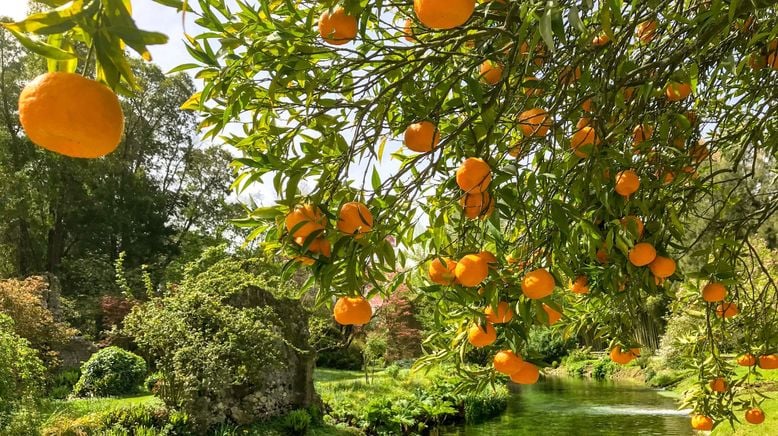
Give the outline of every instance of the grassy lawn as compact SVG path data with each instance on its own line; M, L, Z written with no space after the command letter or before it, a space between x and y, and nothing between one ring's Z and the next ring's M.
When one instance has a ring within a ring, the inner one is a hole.
M51 400L44 403L42 409L46 424L61 419L74 419L95 413L99 413L115 409L140 405L163 405L162 401L158 398L150 394L146 393L134 396L119 398L105 398L62 400Z

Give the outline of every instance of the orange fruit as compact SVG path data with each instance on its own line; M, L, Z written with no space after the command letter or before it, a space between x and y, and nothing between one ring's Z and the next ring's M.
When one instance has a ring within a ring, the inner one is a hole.
M520 143L511 147L508 151L509 155L513 157L519 157L523 152L523 148Z
M509 303L505 301L498 302L496 313L495 312L493 306L490 305L485 308L484 312L488 321L494 324L501 324L510 322L514 314L511 308Z
M487 191L479 193L465 194L460 198L460 205L462 206L465 217L469 219L483 218L484 219L489 217L493 213L495 202L493 198Z
M610 359L614 362L623 365L625 365L629 363L637 357L638 357L639 353L634 353L633 350L626 350L620 346L616 346L611 349L610 354Z
M722 393L726 392L727 390L728 385L726 381L723 377L718 377L710 381L710 387L713 392Z
M722 318L728 318L733 317L739 313L739 310L735 302L721 302L716 308L716 315Z
M431 29L451 29L462 25L470 18L473 13L475 6L475 0L414 0L414 10L420 22Z
M503 66L496 62L490 60L486 60L481 64L480 69L480 76L481 80L490 85L496 85L502 79L503 71Z
M318 23L318 27L320 35L327 43L334 45L342 45L348 43L356 37L357 33L357 21L356 17L349 15L343 7L339 6L330 11L326 9L321 15Z
M747 58L747 63L749 67L753 70L759 70L767 66L767 61L768 61L767 57L758 53L751 53Z
M456 181L458 186L467 193L478 193L482 192L487 188L491 181L491 170L489 166L483 159L471 157L465 160L456 172Z
M409 42L415 42L416 40L414 36L412 28L413 23L413 19L407 18L404 23L403 31L404 39Z
M124 116L117 95L105 85L77 74L60 72L41 74L27 84L20 93L18 104L20 122L26 134L32 142L43 148L69 157L86 158L97 158L113 152L120 143L124 129Z
M560 70L559 75L559 80L561 84L565 85L569 85L575 82L580 79L581 75L581 71L580 67L565 66Z
M468 340L470 344L477 348L488 346L496 341L496 331L490 322L483 327L475 324L470 327L468 331Z
M712 430L713 426L713 421L709 416L701 415L697 414L692 416L691 421L692 428L695 430L708 431Z
M673 275L676 269L676 262L672 259L668 257L657 255L653 261L647 265L654 276L658 278L667 278Z
M749 353L745 354L737 357L737 363L739 366L743 366L747 367L754 366L756 363L756 357Z
M538 67L543 66L545 59L546 52L543 43L538 43L535 48L532 54L533 59L533 63ZM519 50L519 56L522 58L530 55L530 49L528 43L525 41L520 44Z
M707 302L718 302L722 301L726 298L727 294L727 290L725 286L721 283L717 282L710 282L703 288L702 293L703 300Z
M308 249L311 253L319 254L326 257L331 257L331 245L329 241L325 238L316 238L309 244ZM299 237L294 239L298 245L303 246L306 238Z
M552 293L555 286L555 279L545 268L540 268L529 272L523 277L521 284L522 292L527 298L534 299L540 299L546 297Z
M597 250L596 254L596 258L599 263L603 264L607 264L608 262L608 251L604 242L603 245Z
M306 256L295 256L294 260L304 265L309 266L313 265L314 264L316 260L310 257Z
M706 159L710 155L709 151L704 142L701 139L698 143L691 147L689 151L690 156L691 156L695 163L699 163Z
M644 225L642 221L639 217L633 215L629 215L622 218L620 222L623 228L632 234L636 234L638 239L642 238L644 231Z
M519 370L514 373L510 375L510 380L515 383L520 384L528 385L537 383L539 376L539 369L535 365L528 362L523 362Z
M510 350L502 350L495 354L493 361L493 365L496 371L506 375L514 374L520 370L524 362L522 358Z
M647 44L653 40L655 36L658 24L656 20L647 20L637 25L635 33L638 39L642 42Z
M610 39L608 35L604 33L602 33L593 37L592 41L592 45L596 47L601 47L609 43Z
M520 128L525 137L536 136L541 137L547 134L552 123L549 115L545 110L538 108L532 108L521 113L517 119Z
M588 116L583 116L577 121L576 125L576 129L581 129L588 126L593 127L592 124L592 118Z
M440 141L440 133L435 124L429 121L422 121L409 125L406 129L404 135L404 143L406 147L413 151L423 153L428 152L437 147Z
M774 369L778 369L778 354L772 354L766 355L759 356L758 361L758 366L763 369L770 370Z
M585 158L589 156L589 152L586 150L591 150L594 146L598 145L600 141L594 129L588 126L584 126L577 130L573 135L571 139L571 146L575 155L582 158Z
M494 268L498 263L498 260L494 254L489 251L482 251L477 254L487 263L490 268Z
M470 287L478 286L488 275L488 264L486 260L477 254L469 254L461 258L457 263L455 269L455 274L457 279L463 286Z
M592 98L588 98L582 102L580 106L583 111L588 112L592 112Z
M671 171L667 170L665 170L662 174L662 183L665 185L672 183L675 179L675 173Z
M632 170L625 170L616 174L615 181L615 191L620 195L624 197L628 197L637 191L640 186L640 180L637 174Z
M434 283L444 285L451 285L456 279L455 270L457 262L447 258L443 258L443 263L440 258L435 258L430 263L428 269L430 280Z
M758 425L763 423L765 419L765 413L760 409L755 407L750 409L745 412L745 420L750 423Z
M352 235L357 239L361 238L366 233L372 231L373 221L373 216L367 206L359 202L349 202L342 205L339 215L337 225L338 230L345 234Z
M311 233L324 230L327 220L318 207L312 204L306 204L297 207L290 212L285 218L285 226L287 231L296 239L300 238L304 241Z
M672 102L679 101L686 99L691 93L691 88L690 84L686 83L670 81L665 88L665 94L668 100Z
M336 321L342 325L363 325L369 322L372 315L372 309L369 303L365 298L359 296L357 297L342 297L338 299L334 307L333 314Z
M633 129L633 147L638 147L644 142L648 140L652 137L654 128L645 124L640 124Z
M576 277L575 281L571 282L570 287L571 292L578 294L585 294L589 293L588 280L587 276L582 275L577 277Z
M539 81L535 76L531 76L524 77L523 85L522 89L525 95L530 96L538 96L543 93L543 89L539 88Z
M656 251L653 245L647 242L643 242L634 245L629 251L628 254L629 261L634 265L639 267L649 265L656 257Z
M548 325L552 325L561 319L563 313L561 313L543 302L542 307L546 313L548 318Z

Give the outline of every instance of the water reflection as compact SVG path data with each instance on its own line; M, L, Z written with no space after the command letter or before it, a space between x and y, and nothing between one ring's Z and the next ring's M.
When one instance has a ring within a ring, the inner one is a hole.
M611 382L600 382L562 378L549 378L533 386L513 386L507 412L499 418L477 425L451 427L440 429L440 434L450 436L514 436L519 435L566 436L574 434L581 435L638 435L679 436L692 435L687 411L678 411L674 400L660 394L655 390L636 385Z

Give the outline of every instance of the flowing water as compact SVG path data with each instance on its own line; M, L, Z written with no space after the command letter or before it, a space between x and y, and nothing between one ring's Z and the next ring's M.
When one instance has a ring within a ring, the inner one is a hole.
M606 435L654 435L669 436L692 435L688 411L678 411L676 401L659 391L637 385L614 382L601 382L568 378L548 378L533 386L515 386L509 401L507 410L501 417L476 425L465 425L443 428L439 434L449 436L560 436L579 435L583 436Z

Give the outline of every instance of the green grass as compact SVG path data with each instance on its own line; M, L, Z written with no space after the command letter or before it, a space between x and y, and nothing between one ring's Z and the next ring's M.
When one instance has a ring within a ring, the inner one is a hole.
M46 423L61 419L74 419L95 413L99 413L115 409L140 405L163 405L163 401L151 394L142 394L134 396L119 398L101 398L85 399L63 400L50 400L45 402L42 407L41 411Z
M765 413L766 418L763 424L759 425L748 424L742 416L743 412L737 412L742 423L736 423L734 429L728 423L724 423L718 426L712 433L712 435L719 436L769 436L778 435L778 399L769 399L762 402L762 407Z

